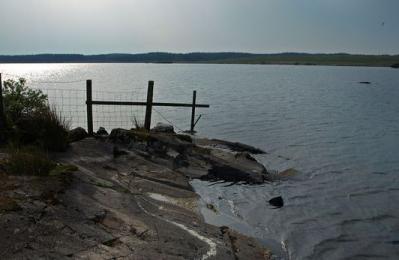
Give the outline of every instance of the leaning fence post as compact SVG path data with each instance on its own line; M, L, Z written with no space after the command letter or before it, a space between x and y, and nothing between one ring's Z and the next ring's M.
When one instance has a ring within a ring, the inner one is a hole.
M190 131L192 135L194 132L195 122L195 118L196 102L196 91L193 91L193 100L192 107L191 124Z
M86 83L86 95L87 113L87 121L88 133L89 135L93 135L93 121L92 102L92 80L87 80Z
M146 108L145 119L145 123L144 125L145 129L149 131L151 127L152 108L153 104L153 93L154 81L149 81L148 84L147 97Z

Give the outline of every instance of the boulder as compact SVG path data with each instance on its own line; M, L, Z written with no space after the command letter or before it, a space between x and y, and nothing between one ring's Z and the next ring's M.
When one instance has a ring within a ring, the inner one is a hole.
M108 134L108 133L104 127L100 127L96 133L97 135L102 136L107 136Z
M174 131L174 127L171 125L163 123L158 123L152 130L151 128L151 132L156 133L175 133Z
M111 141L127 145L130 145L134 143L146 143L152 141L152 137L148 132L144 131L133 130L129 130L118 128L117 129L113 129L108 137Z
M399 63L395 63L397 64L394 64L390 67L395 68L399 68Z
M77 127L77 128L70 130L68 134L68 138L69 142L74 142L79 141L89 136L85 129L81 127Z
M275 197L269 200L269 204L276 207L276 208L280 208L284 206L284 202L282 197L280 196L276 197Z
M119 142L121 143L128 144L132 141L131 132L131 131L125 129L117 128L112 130L109 136L109 139L115 142Z

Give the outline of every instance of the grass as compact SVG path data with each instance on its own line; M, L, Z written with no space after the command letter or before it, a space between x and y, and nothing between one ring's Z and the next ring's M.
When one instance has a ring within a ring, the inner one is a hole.
M11 146L9 150L9 157L5 164L5 170L7 174L12 175L23 175L44 176L48 176L52 170L56 167L56 164L49 159L47 154L38 148L36 147L19 147Z
M146 131L145 126L144 128L144 123L140 121L134 116L133 120L134 126L136 131Z
M56 109L47 107L46 109L39 110L26 115L16 122L13 138L14 141L23 145L36 145L46 150L53 151L65 151L68 145L68 138L69 122L59 114L57 113Z
M57 164L55 168L54 168L49 172L49 176L58 176L62 175L66 173L70 173L78 170L78 167L74 166L75 165L63 164Z
M29 176L50 176L55 177L64 175L78 170L77 166L66 164L62 164L56 163L49 159L48 154L39 148L34 146L23 147L19 147L15 145L10 145L8 149L9 156L2 164L6 174L10 175Z
M11 211L16 211L21 209L20 207L14 199L2 196L0 196L0 213L3 213Z
M63 151L67 148L68 144L68 132L70 124L65 118L58 114L55 108L48 108L34 116L34 120L40 125L41 129L39 137L39 144L43 146L43 147L52 151Z

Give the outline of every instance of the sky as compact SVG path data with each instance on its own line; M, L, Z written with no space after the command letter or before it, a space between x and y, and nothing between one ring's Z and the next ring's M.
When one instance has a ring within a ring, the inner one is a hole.
M0 0L0 54L75 53L89 54L108 53L139 53L159 51L184 53L189 52L211 52L228 51L262 53L295 52L330 53L399 54L399 0Z

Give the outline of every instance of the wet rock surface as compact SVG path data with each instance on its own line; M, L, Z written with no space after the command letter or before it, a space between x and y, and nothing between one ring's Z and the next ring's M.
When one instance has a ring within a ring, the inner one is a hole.
M237 142L231 142L223 140L217 139L208 139L205 138L201 139L197 139L197 144L206 146L217 147L231 150L235 152L246 152L254 154L265 154L265 151L262 150L248 145Z
M187 138L180 138L173 134L152 134L118 130L110 134L110 139L106 142L88 138L73 143L66 153L55 155L58 161L77 166L79 170L48 177L29 177L0 175L0 259L7 259L195 259L270 259L270 252L259 245L254 239L243 236L227 228L220 228L205 224L197 208L198 196L192 189L189 183L190 178L202 178L209 176L234 182L229 175L242 174L238 179L250 183L260 183L267 175L266 169L246 155L204 148L196 145ZM115 149L125 152L114 157Z

